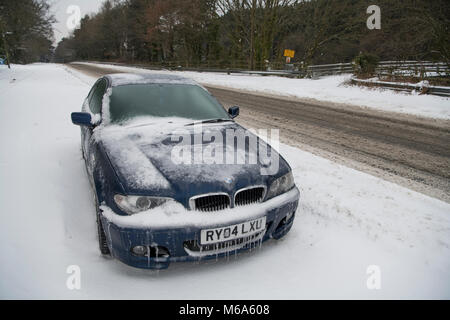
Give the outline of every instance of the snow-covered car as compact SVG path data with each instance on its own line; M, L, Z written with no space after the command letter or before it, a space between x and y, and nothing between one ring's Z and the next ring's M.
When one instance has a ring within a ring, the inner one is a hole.
M299 199L299 192L294 182L291 169L285 160L262 139L242 127L233 120L239 113L239 107L231 107L228 111L204 88L192 80L172 75L138 74L115 74L102 77L95 83L83 105L82 112L72 113L72 123L81 126L82 152L95 198L99 245L102 254L109 254L127 264L139 268L160 269L167 268L171 262L214 258L254 247L271 238L278 239L284 236L292 226ZM260 150L265 150L272 161L261 160ZM244 134L245 144L238 143L237 131ZM257 151L257 161L250 161L251 152ZM219 161L231 153L233 161ZM276 168L270 172L267 168L276 162ZM230 141L221 140L229 134L233 135ZM207 153L217 161L207 159ZM251 145L250 141L257 141L257 145ZM235 161L242 156L245 161Z

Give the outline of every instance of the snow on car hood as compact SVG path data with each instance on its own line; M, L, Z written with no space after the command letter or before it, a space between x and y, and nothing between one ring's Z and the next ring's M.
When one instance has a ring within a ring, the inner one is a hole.
M219 163L205 164L204 162L182 163L174 156L173 149L180 143L172 139L180 129L194 136L199 133L195 131L197 126L185 126L195 121L190 119L168 118L147 118L141 121L135 121L131 124L121 125L100 126L95 130L94 137L104 148L126 192L130 194L134 192L153 191L160 195L182 194L189 198L193 195L215 192L228 192L252 185L266 185L271 176L261 175L261 170L265 167L261 163L251 164L244 161L249 152L236 145L236 159L241 158L240 164L223 164ZM223 133L228 129L243 129L239 125L233 122L225 122L218 124L203 125L203 132L210 130ZM223 148L223 153L227 152L230 147L216 142L205 142L200 140L200 142L189 147L195 152L203 150L207 147L212 148ZM286 172L290 169L283 159L276 153L279 160L279 172Z

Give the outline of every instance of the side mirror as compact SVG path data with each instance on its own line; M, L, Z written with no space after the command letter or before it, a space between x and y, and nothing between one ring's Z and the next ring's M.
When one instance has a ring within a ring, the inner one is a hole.
M238 116L240 111L239 112L239 108L238 106L234 106L229 108L228 112L233 119L237 117Z
M92 127L93 125L91 122L91 116L89 113L81 112L75 112L71 114L71 117L73 124L81 126L85 126Z

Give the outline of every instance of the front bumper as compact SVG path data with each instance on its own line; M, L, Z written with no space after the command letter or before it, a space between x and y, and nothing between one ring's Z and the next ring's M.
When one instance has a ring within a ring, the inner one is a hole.
M215 258L248 249L271 238L279 239L289 232L292 226L297 208L300 195L298 189L295 188L285 194L262 203L257 209L257 217L266 216L266 231L249 239L243 239L218 245L213 248L199 245L200 233L202 229L222 227L248 221L254 218L254 212L252 218L245 217L235 220L204 226L151 227L139 228L139 226L121 226L107 218L103 213L101 219L106 236L111 255L126 264L137 268L154 269L166 269L171 262L192 261ZM136 255L131 250L136 246L145 246L152 254L145 256ZM157 248L163 248L169 252L169 256L159 256Z

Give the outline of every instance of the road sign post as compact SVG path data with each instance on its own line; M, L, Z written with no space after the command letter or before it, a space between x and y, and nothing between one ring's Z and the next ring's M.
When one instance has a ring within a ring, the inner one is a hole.
M286 64L287 64L291 63L291 59L294 58L295 54L295 51L294 50L286 49L285 48L284 55L286 58Z

